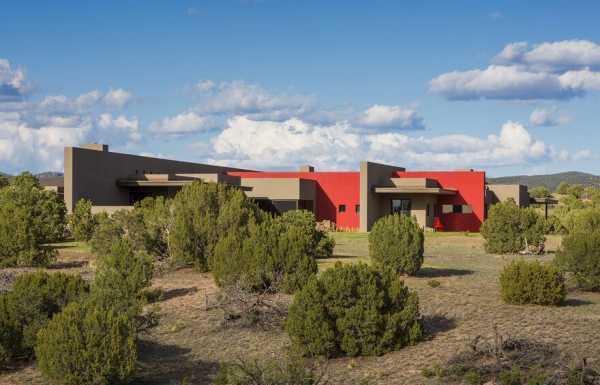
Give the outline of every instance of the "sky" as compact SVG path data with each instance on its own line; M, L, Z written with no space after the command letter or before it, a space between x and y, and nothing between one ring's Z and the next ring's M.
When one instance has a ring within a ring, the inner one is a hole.
M357 170L360 160L388 163L412 169L482 169L490 176L550 173L573 170L598 174L600 135L598 113L600 102L600 2L538 1L330 1L238 0L202 1L5 1L0 11L0 171L9 173L63 170L63 147L95 142L108 143L112 151L265 170L293 169L308 163L320 170Z

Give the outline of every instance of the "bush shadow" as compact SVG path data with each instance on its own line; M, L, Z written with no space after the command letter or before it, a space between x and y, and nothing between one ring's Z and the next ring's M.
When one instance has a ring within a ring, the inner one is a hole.
M460 276L471 275L475 271L466 269L442 268L427 267L423 267L416 273L415 277L434 278L438 278L456 276Z
M137 373L133 379L132 383L139 385L169 385L183 383L184 379L186 384L193 385L198 385L211 384L212 380L218 369L218 362L203 361L194 359L190 348L181 347L177 345L165 344L149 340L139 340L139 351Z
M187 288L178 288L170 289L166 290L161 288L149 289L146 293L147 300L151 303L155 303L169 300L175 298L195 293L199 290L195 287L189 287Z
M595 304L594 303L588 300L579 299L575 298L568 298L564 301L563 301L562 305L568 307L575 307L589 305Z
M50 264L47 268L51 270L62 269L81 268L88 265L88 261L66 261L64 262L58 262Z
M425 338L430 339L434 338L437 334L451 330L457 327L455 319L447 317L446 315L437 314L435 315L431 315L423 316L422 320L425 334Z

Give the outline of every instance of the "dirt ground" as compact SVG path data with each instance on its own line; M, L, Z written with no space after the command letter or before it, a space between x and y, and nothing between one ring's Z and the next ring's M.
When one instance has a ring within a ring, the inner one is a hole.
M492 337L495 325L504 336L525 337L556 344L560 350L578 358L593 360L600 356L600 294L570 291L564 307L512 306L500 302L497 277L502 266L512 257L489 255L484 252L482 238L477 234L453 234L431 233L426 236L425 265L416 277L405 277L407 285L418 292L422 311L428 333L427 339L415 346L377 357L331 359L326 365L330 384L435 384L434 380L423 378L420 370L443 362L456 352L464 349L477 336ZM189 384L209 384L220 363L239 358L250 359L281 358L290 342L282 329L264 330L222 326L223 314L216 310L205 311L205 301L217 290L210 275L196 272L190 269L180 269L155 278L153 285L164 293L158 303L161 319L160 325L141 338L139 370L133 384L163 385L180 384L184 379ZM345 262L368 261L367 235L356 233L336 233L335 258L320 262L320 269L328 268L337 260ZM89 274L89 255L84 249L63 250L56 266L79 273ZM0 376L0 384L46 384L32 364ZM551 260L560 240L552 236L547 243L548 253L541 260ZM439 281L439 287L429 287L429 280Z

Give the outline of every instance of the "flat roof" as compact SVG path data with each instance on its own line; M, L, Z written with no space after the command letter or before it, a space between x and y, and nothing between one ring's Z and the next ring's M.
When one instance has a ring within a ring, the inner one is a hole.
M117 185L120 187L180 187L191 184L201 179L175 180L151 180L131 179L123 178L117 180ZM243 190L252 190L252 187L234 185L230 185Z

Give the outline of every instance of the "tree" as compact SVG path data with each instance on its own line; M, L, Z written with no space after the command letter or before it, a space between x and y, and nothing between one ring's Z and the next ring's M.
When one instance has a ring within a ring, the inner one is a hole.
M45 244L58 241L63 237L66 208L64 203L55 192L43 190L35 177L28 173L23 173L13 179L10 185L0 189L0 245L0 266L21 266L44 265L48 263L54 255L53 250L45 246Z
M171 213L171 201L161 196L156 197L149 197L145 198L140 202L136 203L134 210L140 212L143 222L146 235L146 251L151 255L160 258L166 258L169 254L169 246L168 239L172 216Z
M551 192L549 190L546 186L537 186L529 190L529 195L534 198L547 198L552 196Z
M563 181L561 182L560 182L555 191L558 195L559 194L565 195L569 193L568 192L570 186L567 182Z
M286 327L292 341L297 346L306 354L313 356L324 355L329 357L343 355L353 356L362 355L377 355L414 344L421 339L423 332L419 317L418 296L412 292L390 271L380 272L364 264L343 265L338 262L334 267L325 271L319 276L313 276L305 286L295 294L293 302L290 307Z
M97 225L96 220L91 210L92 206L92 202L87 199L82 199L77 202L69 219L69 223L72 234L76 241L88 241L92 238L96 225Z
M514 200L510 199L505 202L495 203L489 210L488 217L484 222L481 228L481 233L486 242L485 245L486 251L490 253L514 253L523 250L526 246L537 247L543 244L545 240L544 233L544 220L533 208L521 208L517 206Z
M573 273L578 286L585 290L596 291L600 291L600 230L596 229L587 229L583 231L576 231L565 236L556 257L556 262L558 266L565 271Z
M125 384L134 373L137 356L135 324L131 317L112 308L104 309L85 303L75 302L66 307L64 311L55 316L38 335L38 343L35 350L39 368L44 376L54 384L67 385L102 385Z
M381 269L391 269L397 273L403 273L411 275L415 274L420 268L423 262L424 242L424 236L423 231L412 217L405 215L394 214L383 217L375 222L369 235L369 253L375 265Z
M253 201L247 198L241 190L219 183L206 183L199 181L183 188L176 196L173 201L173 220L169 233L169 242L170 254L176 263L192 264L201 271L207 271L210 265L210 261L214 248L221 237L234 233L245 226L250 222L261 222L266 215Z

